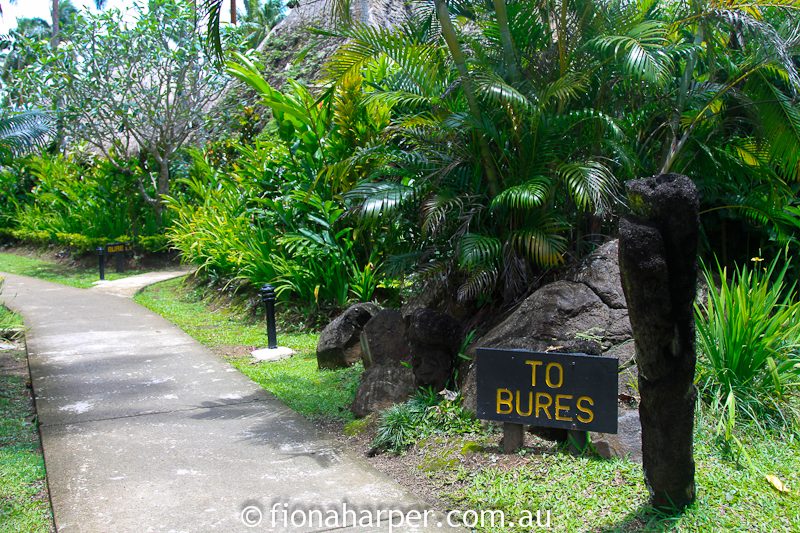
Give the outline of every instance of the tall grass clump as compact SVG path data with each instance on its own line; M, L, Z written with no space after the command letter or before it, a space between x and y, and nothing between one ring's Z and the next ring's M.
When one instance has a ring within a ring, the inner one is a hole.
M413 398L403 403L394 405L381 413L372 447L377 450L385 450L398 455L414 444L434 434L442 434L455 435L482 432L482 424L463 408L461 396L447 390L447 396L442 398L430 389L420 389Z
M717 267L719 282L717 287L714 273L704 267L703 272L709 290L705 301L695 305L696 324L701 355L699 362L699 386L704 399L709 403L712 413L719 415L719 428L729 440L738 418L750 421L761 430L771 427L798 427L798 386L800 382L800 304L797 300L796 281L789 282L785 277L790 265L788 257L778 256L765 268L760 266L761 258L754 258L754 267L744 266L729 272L727 268Z

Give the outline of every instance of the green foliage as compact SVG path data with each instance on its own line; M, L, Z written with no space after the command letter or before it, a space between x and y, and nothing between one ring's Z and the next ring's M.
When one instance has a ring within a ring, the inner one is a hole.
M796 2L769 4L769 10L746 4L623 2L559 4L548 2L436 2L418 3L408 24L390 29L371 28L343 17L337 34L348 40L327 64L328 79L336 88L359 75L370 82L364 89L370 102L381 102L391 110L391 125L383 133L384 142L367 153L383 167L359 182L347 197L366 225L393 219L404 236L404 257L424 281L461 279L459 297L466 301L487 294L523 292L537 270L559 265L569 253L581 254L584 235L612 229L622 180L673 170L687 174L701 186L708 246L726 248L725 220L741 221L757 246L794 241L800 225L795 195L800 141L796 93L800 88L797 75Z
M354 150L370 140L382 126L381 107L365 103L357 85L329 92L317 99L302 85L291 83L283 93L273 89L260 74L256 66L242 55L239 63L228 64L230 72L257 89L274 114L274 125L251 145L229 144L233 151L228 168L212 165L207 155L194 151L188 174L179 184L188 191L184 197L170 197L166 199L175 222L168 233L172 245L204 272L218 279L240 279L254 285L272 282L281 298L297 300L311 313L326 307L343 307L352 299L366 301L372 298L384 274L379 267L385 254L383 245L394 236L356 230L339 193L347 190L358 176L372 171L370 165L348 161Z
M790 265L789 256L778 256L765 268L761 268L758 257L753 268L737 267L730 276L726 268L718 267L719 285L717 289L714 274L706 269L703 274L709 289L706 300L696 305L696 322L701 356L699 377L701 392L720 418L720 426L727 439L731 437L737 418L742 417L762 426L776 424L797 428L799 410L797 393L800 386L800 303L797 299L796 281L788 282L786 275Z
M410 446L431 435L438 433L452 435L478 433L482 431L481 423L461 407L461 396L450 399L440 399L434 391L420 390L415 397L404 403L395 405L382 412L378 422L376 434L372 444L374 448L389 451L396 454L402 453Z
M528 533L532 528L517 524L523 512L541 510L544 522L546 509L551 513L551 529L557 531L679 531L684 532L769 530L774 531L794 531L800 527L800 515L797 511L800 496L792 489L800 480L800 442L796 436L752 431L746 425L736 431L752 460L748 467L742 464L719 447L713 421L701 414L696 424L694 454L697 486L702 488L696 503L679 514L658 512L650 508L641 465L628 459L605 460L584 456L578 457L556 452L551 443L540 441L536 445L554 453L527 453L514 457L512 461L483 466L477 471L463 467L437 472L437 484L454 487L445 493L447 503L458 509L496 509L506 512L506 528L483 526L478 531L502 531L510 533ZM790 487L790 492L782 493L774 489L765 478L767 474L776 476ZM509 521L515 521L515 527L508 527Z
M116 241L135 241L140 237L149 237L147 247L164 246L163 238L154 233L158 227L154 214L135 191L137 186L132 176L138 169L136 162L129 162L130 172L122 172L114 165L104 160L97 162L70 157L44 156L27 158L14 172L6 173L10 188L0 194L0 204L6 204L10 212L0 220L0 225L10 226L9 234L21 241L36 244L58 243L79 252L91 251L98 245ZM28 190L19 190L24 182Z
M197 7L187 0L152 0L133 4L134 19L125 21L120 10L108 10L95 14L85 11L76 15L76 23L62 30L60 47L53 47L46 41L29 41L27 45L35 61L14 76L12 86L24 99L23 103L53 110L58 119L58 141L74 149L86 144L102 155L121 172L130 173L129 161L139 155L145 174L130 174L141 185L133 192L141 195L159 218L161 214L161 195L170 193L170 174L181 148L194 142L198 134L209 129L219 110L215 104L225 80L212 61L206 57L197 27Z
M20 316L14 313L4 306L0 304L0 340L5 340L15 338L19 333L23 325ZM0 277L0 292L1 294L4 281L2 277Z

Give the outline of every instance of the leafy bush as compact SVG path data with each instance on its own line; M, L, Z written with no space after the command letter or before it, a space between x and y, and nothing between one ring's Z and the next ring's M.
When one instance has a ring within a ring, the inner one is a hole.
M382 273L374 267L382 259L371 239L360 238L346 218L345 207L325 183L316 183L316 173L308 174L314 161L309 153L301 157L278 135L266 133L251 146L236 145L237 156L229 167L211 165L214 154L194 152L186 176L178 182L186 190L183 196L166 198L174 223L167 233L173 247L181 251L185 259L199 267L202 272L218 280L241 279L253 285L273 283L280 298L298 301L310 314L324 306L344 307L351 299L366 301L372 299Z
M146 206L136 190L135 178L103 160L96 162L89 158L41 156L29 158L11 172L4 173L0 180L17 185L1 195L0 204L12 212L1 219L0 224L8 227L8 233L21 241L42 245L55 243L67 246L79 252L89 251L102 244L115 241L133 241L137 238L144 238L148 247L164 246L164 237L158 242L158 225L151 210ZM138 168L136 162L130 162L133 170ZM19 190L23 184L26 190Z
M709 289L706 301L695 305L699 346L701 351L699 379L702 393L713 409L721 414L720 428L724 428L726 437L730 438L737 417L742 416L753 421L761 427L775 423L790 424L797 422L796 393L800 384L800 304L797 300L796 282L787 283L785 275L790 266L788 258L776 257L767 268L758 268L761 258L753 258L757 266L736 268L730 278L726 268L718 267L719 289L715 289L714 274L704 267L704 276ZM782 268L777 268L780 260L787 261Z
M379 421L376 435L373 441L373 447L399 454L416 442L436 433L455 434L465 434L481 432L481 423L462 408L460 394L441 400L437 394L421 389L414 398L404 403L395 405L382 412Z

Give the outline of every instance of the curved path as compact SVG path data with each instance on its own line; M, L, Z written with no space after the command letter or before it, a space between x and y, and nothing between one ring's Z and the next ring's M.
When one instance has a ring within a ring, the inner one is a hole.
M330 511L355 510L343 518L365 520L352 531L389 531L388 523L378 525L378 510L424 508L401 487L314 430L312 425L166 320L130 300L98 291L77 289L21 276L6 275L0 300L23 316L27 329L27 345L55 520L59 531L113 532L132 531L314 531L342 529ZM296 513L294 525L283 521L292 510L316 509L312 527L299 527L303 516ZM255 521L262 512L261 525L249 529L242 521L242 511L250 507L246 517ZM429 528L396 528L392 530L443 530L429 524Z

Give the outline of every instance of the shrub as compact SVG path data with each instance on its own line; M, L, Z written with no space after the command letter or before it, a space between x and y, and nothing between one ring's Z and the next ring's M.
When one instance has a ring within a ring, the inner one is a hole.
M454 435L481 432L481 423L463 408L461 395L442 398L429 390L421 389L414 398L404 403L392 406L381 414L373 444L374 448L389 451L398 455L413 444L433 434L447 434Z
M7 226L9 234L22 241L42 245L57 243L81 252L93 250L96 246L115 241L130 241L135 234L149 246L164 245L165 239L157 234L160 230L149 207L145 205L137 190L135 174L141 171L136 161L131 162L131 173L122 172L107 161L94 161L90 158L41 156L29 158L12 172L0 173L0 184L17 184L0 195L0 207L11 211L0 217L0 226ZM147 242L146 237L153 237L155 242Z
M706 301L695 305L699 346L703 356L699 360L699 385L704 398L711 404L712 411L721 413L720 428L724 428L726 438L730 439L737 417L742 416L755 422L757 426L797 424L797 413L794 396L800 383L800 303L796 299L796 282L787 285L785 275L790 266L788 259L782 268L777 268L781 257L776 257L767 268L759 268L761 258L753 258L757 266L736 268L729 278L727 268L717 267L720 280L719 289L715 288L714 277L708 269L702 269L709 289Z

